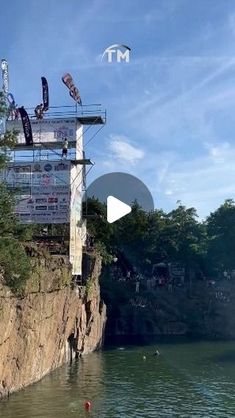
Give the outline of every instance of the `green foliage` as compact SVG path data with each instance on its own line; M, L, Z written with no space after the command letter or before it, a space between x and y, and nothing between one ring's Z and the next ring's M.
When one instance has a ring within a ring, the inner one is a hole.
M71 282L71 276L68 271L67 268L62 268L61 273L60 283L59 283L62 288L68 286Z
M30 268L29 258L27 256L24 249L23 245L19 243L19 241L11 237L5 238L4 237L0 239L0 265L2 269L4 276L5 283L14 291L20 294L23 292L25 284L29 276Z
M5 235L6 234L11 234L13 231L15 227L16 221L14 215L13 217L14 198L12 194L9 191L4 183L0 183L0 229L1 237Z
M168 213L161 210L157 210L147 214L136 204L133 205L132 213L111 225L107 223L105 205L91 198L88 202L88 215L88 230L95 238L95 245L110 263L120 250L135 268L144 273L152 271L152 265L162 261L167 262L177 261L186 267L186 273L191 268L204 274L216 276L226 270L235 269L235 202L227 199L215 212L210 215L206 221L199 221L195 208L187 208L181 204L175 209Z
M11 149L16 145L17 141L17 136L16 138L17 132L18 131L14 131L15 130L11 131L6 131L6 132L0 139L0 146L1 150Z
M113 256L108 250L104 243L100 241L97 241L95 245L95 250L99 253L102 258L102 261L104 265L109 264L113 262Z
M199 223L195 208L187 208L179 204L178 208L170 212L167 216L168 221L167 226L169 249L169 255L171 259L192 266L195 262L199 262L200 257L204 255L207 236L206 235L206 231L202 224Z
M232 199L228 199L213 213L211 213L207 220L207 227L209 239L208 244L208 261L220 272L227 269L228 270L235 269L235 203Z
M89 198L87 201L87 218L88 227L90 235L95 236L97 241L104 243L108 246L108 243L111 242L113 234L113 225L108 223L106 220L106 209L105 205L96 199Z
M1 90L0 92L0 118L3 118L6 114L7 111L6 100L4 93Z
M31 238L31 229L19 224L13 213L14 212L15 198L14 194L6 186L5 182L0 182L0 268L6 284L16 293L22 293L27 279L30 273L30 263L23 246L23 242ZM0 170L4 169L8 161L8 154L16 142L16 132L7 132L0 136ZM0 117L4 117L6 110L6 104L4 95L0 91Z
M6 165L10 160L9 155L10 150L15 147L16 141L16 136L17 132L15 131L6 131L5 134L0 136L0 170L4 169Z
M86 282L86 296L88 299L91 295L91 294L93 283L92 277L89 276Z
M177 261L189 266L202 263L206 250L206 229L204 225L198 221L196 211L193 207L188 209L181 205L177 208L169 213L165 213L161 210L156 210L150 213L144 212L135 202L132 208L132 213L111 225L107 223L105 216L105 208L103 204L97 201L88 201L88 213L94 213L90 218L88 215L88 229L95 237L95 241L102 250L103 253L114 256L116 252L121 251L136 268L142 272L151 271L152 265L162 261ZM98 211L98 216L94 216L95 211Z

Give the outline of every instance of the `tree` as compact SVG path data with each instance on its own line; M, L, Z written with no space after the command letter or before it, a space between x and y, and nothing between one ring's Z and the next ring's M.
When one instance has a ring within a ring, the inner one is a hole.
M15 291L19 291L21 292L30 273L30 263L22 244L25 239L30 237L29 228L19 224L14 214L15 197L12 191L10 191L2 180L0 183L0 263L1 271L4 277L5 282ZM16 142L16 136L14 132L8 132L0 135L0 171L4 170L9 160L8 154ZM0 118L4 117L6 110L5 98L2 92L0 92Z
M4 96L3 92L0 91L0 116L1 118L5 117L6 113L7 113L7 109L5 95Z
M146 231L148 228L148 218L146 213L139 207L137 203L132 204L132 212L128 215L119 220L113 224L114 228L113 235L113 241L112 243L114 247L124 253L127 258L131 261L134 266L139 268L144 267L146 259L145 246L146 239L145 236Z
M206 249L205 246L206 235L205 234L205 229L202 224L197 220L198 216L195 208L187 208L180 204L177 208L170 212L167 216L168 220L168 234L170 238L169 245L169 254L171 258L176 259L190 266L198 259L198 257L204 253Z
M215 212L211 213L206 222L207 229L209 241L208 242L208 262L213 265L215 270L219 272L223 272L225 270L230 270L235 269L235 202L231 199L227 199Z
M106 219L105 206L99 202L90 200L89 205L89 212L95 211L96 217L92 216L88 222L88 228L94 235L98 241L104 244L108 251L114 254L120 252L126 257L133 266L143 273L147 273L151 274L153 265L160 262L170 262L175 261L185 265L187 272L192 268L198 270L203 269L206 256L207 246L206 226L198 221L196 210L193 208L187 208L180 204L179 207L167 214L162 210L156 210L150 213L144 212L136 202L132 207L132 211L130 215L124 217L111 225L107 223Z

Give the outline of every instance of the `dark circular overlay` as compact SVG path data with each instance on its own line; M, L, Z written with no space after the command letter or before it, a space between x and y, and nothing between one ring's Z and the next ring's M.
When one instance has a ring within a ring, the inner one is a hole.
M144 183L136 177L132 175L126 173L118 172L112 172L99 177L94 181L90 184L87 190L87 198L96 198L102 202L106 203L108 196L112 196L131 206L135 202L137 202L145 212L150 212L154 210L154 203L153 198L150 192Z

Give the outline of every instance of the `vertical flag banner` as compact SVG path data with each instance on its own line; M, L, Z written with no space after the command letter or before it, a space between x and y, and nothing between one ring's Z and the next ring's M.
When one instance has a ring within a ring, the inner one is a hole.
M31 125L29 117L24 107L20 107L19 110L22 122L26 145L32 145L33 143L33 138Z
M41 77L42 85L42 89L43 105L43 111L47 111L49 108L49 92L47 79L45 77Z
M16 107L16 105L14 97L12 93L8 93L7 96L7 100L9 105L9 109L15 109Z
M75 85L74 84L72 77L69 73L65 73L62 78L62 82L68 87L70 96L79 104L82 105L82 102L81 97L79 91Z
M9 91L9 77L8 64L7 60L3 59L1 61L2 79L3 83L2 88L5 95L7 95Z

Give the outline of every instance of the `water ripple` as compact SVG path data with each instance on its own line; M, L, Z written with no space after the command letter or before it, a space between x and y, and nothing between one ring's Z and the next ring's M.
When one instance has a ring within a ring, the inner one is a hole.
M146 347L128 348L124 350L111 350L92 354L69 366L65 366L46 377L40 382L10 397L9 401L3 401L0 405L0 416L4 418L62 418L120 418L211 418L230 418L235 416L235 367L234 356L228 355L233 349L235 343L215 343L202 342L183 344L157 344L162 356L155 358L152 354L156 348L150 346ZM88 415L84 410L84 403L87 399L92 401L92 411ZM143 362L143 355L147 357Z

